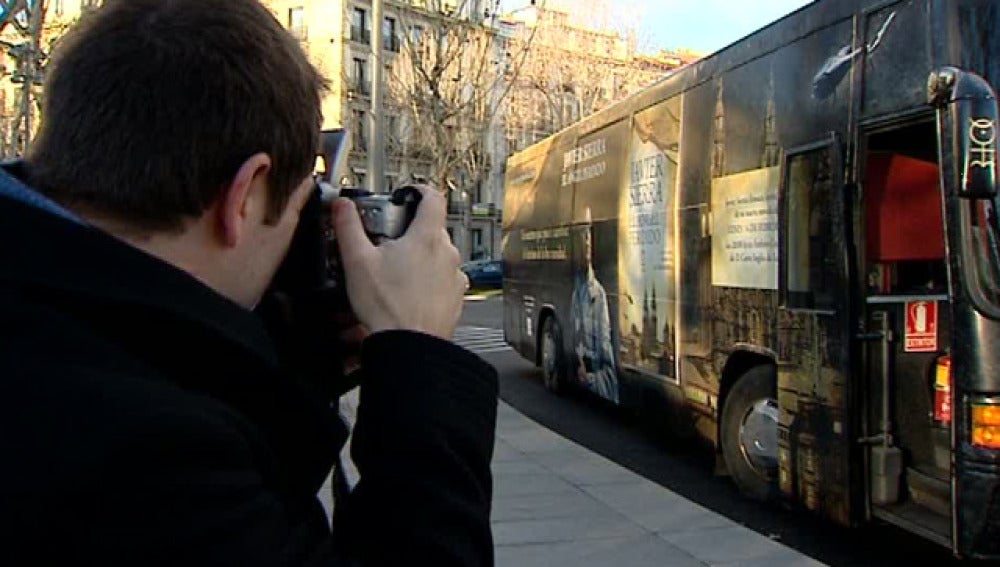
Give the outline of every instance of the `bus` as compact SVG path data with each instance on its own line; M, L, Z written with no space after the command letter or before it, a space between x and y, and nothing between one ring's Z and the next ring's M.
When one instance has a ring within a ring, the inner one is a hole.
M993 0L819 0L508 158L502 226L504 274L504 332L507 343L538 366L547 389L583 388L611 402L655 418L662 427L711 442L723 469L746 495L759 500L784 500L848 526L887 521L948 547L960 558L999 558L1000 552L1000 228L997 221L997 85L1000 77L1000 3Z

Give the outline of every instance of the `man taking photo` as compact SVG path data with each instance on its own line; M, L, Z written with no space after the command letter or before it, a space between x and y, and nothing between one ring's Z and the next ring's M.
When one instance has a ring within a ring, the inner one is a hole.
M352 310L368 334L360 346L360 405L352 452L362 480L338 503L332 531L316 496L347 436L345 427L330 408L332 400L307 395L283 363L261 318L254 312L286 255L303 206L311 194L324 82L295 41L256 0L110 0L62 40L47 71L42 126L26 160L0 169L0 455L0 565L492 565L490 469L496 411L496 374L484 361L448 342L458 321L466 280L444 228L446 209L442 196L425 189L414 220L402 238L372 247L350 201L338 200L332 213Z

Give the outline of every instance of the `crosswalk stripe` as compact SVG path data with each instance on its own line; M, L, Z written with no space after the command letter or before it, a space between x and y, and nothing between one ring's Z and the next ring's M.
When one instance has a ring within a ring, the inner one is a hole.
M498 334L475 333L463 334L461 335L455 335L459 338L464 339L503 339L502 333Z
M482 327L466 326L468 327L460 327L456 330L453 340L454 343L474 353L479 354L508 351L513 349L505 342L502 330Z
M499 341L503 341L503 336L487 336L468 336L456 337L456 341L469 342L482 342Z

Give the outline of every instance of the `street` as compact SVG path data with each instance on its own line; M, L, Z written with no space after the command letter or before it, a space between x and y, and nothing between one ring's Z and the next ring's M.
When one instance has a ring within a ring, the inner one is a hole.
M543 388L537 369L504 344L502 333L502 298L494 297L484 300L467 302L455 341L479 354L498 369L501 399L529 418L560 435L699 505L828 565L835 566L873 566L925 564L938 565L957 565L948 550L891 526L873 525L855 529L846 529L804 511L765 506L742 498L729 478L712 476L712 459L704 449L685 445L654 435L631 416L601 401L579 393L557 398Z

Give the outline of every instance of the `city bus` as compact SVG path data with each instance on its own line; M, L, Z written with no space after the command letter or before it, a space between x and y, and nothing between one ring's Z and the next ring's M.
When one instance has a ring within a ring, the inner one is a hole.
M848 526L887 521L948 547L960 558L999 558L1000 552L1000 228L997 221L997 85L1000 80L1000 3L992 0L819 0L508 158L503 212L504 330L507 343L539 367L548 389L582 388L673 430L712 443L720 466L748 497L792 503Z

